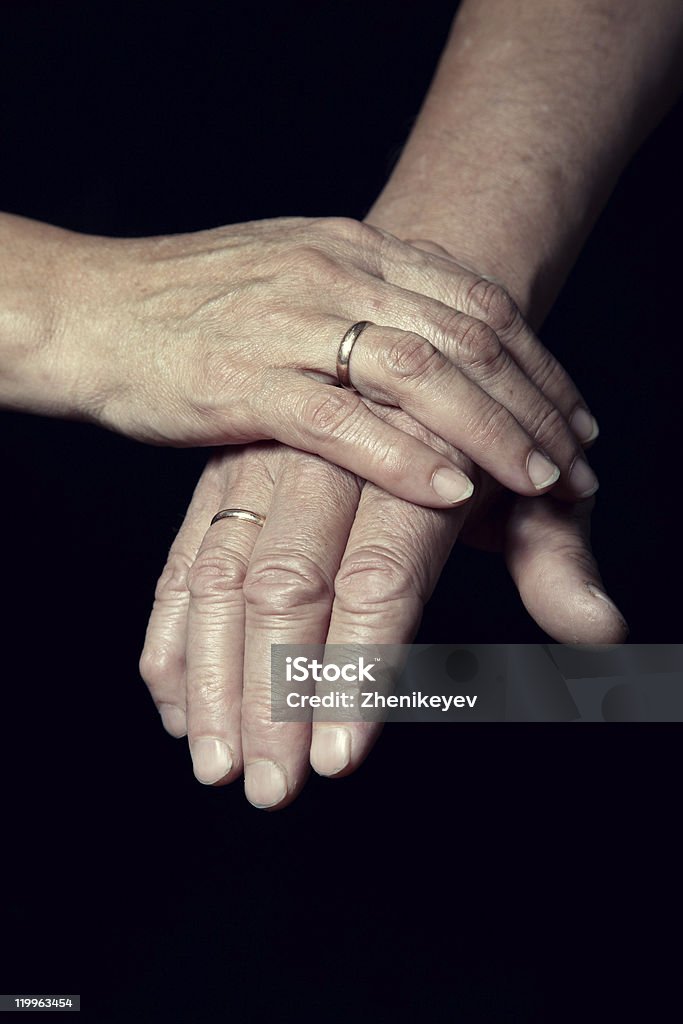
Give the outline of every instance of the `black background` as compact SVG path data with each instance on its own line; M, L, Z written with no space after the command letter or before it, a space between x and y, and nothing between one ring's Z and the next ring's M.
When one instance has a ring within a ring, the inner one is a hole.
M604 728L474 726L388 729L366 767L343 783L313 779L296 805L272 816L248 807L239 785L215 791L193 781L186 744L164 735L136 667L155 581L205 458L203 453L146 448L86 426L7 414L2 416L4 490L3 927L7 948L0 967L1 991L82 992L87 1019L102 1021L327 1020L526 1021L557 1019L583 1005L590 983L600 981L601 1018L620 989L632 996L638 958L656 948L662 982L671 967L657 939L670 869L679 854L674 842L679 732L673 726ZM0 13L0 208L82 231L119 235L176 232L277 215L364 215L389 172L417 112L450 23L453 4L431 0L421 3L39 3L4 4ZM593 536L607 586L630 621L632 642L679 642L679 444L681 165L676 149L683 116L680 106L670 114L627 170L542 333L574 376L600 419L603 434L590 456L602 481ZM531 642L545 639L525 614L498 558L457 548L426 613L420 640L432 642ZM633 857L645 841L648 860Z

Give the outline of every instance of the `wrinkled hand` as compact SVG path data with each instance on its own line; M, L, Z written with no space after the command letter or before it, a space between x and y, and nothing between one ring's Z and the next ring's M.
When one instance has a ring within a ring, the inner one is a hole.
M126 240L70 235L57 262L64 276L57 293L64 296L55 324L52 369L57 391L60 375L68 382L75 410L103 425L150 443L212 445L270 439L319 455L409 501L438 508L460 503L471 495L470 481L443 451L436 452L406 428L419 423L464 452L502 484L523 496L554 489L555 495L570 500L592 493L598 486L578 444L596 433L596 426L569 377L536 338L504 290L435 250L414 247L375 227L342 218L316 219L288 218L250 223L179 236ZM361 320L373 321L355 344L349 365L356 394L336 387L336 353L348 327ZM391 423L364 399L402 409L407 415Z
M508 566L527 609L544 630L560 642L613 643L625 639L625 622L604 593L588 541L589 502L568 505L547 497L516 499L512 507L492 502L493 488L483 481L475 501L457 510L436 510L413 506L318 459L272 443L216 453L201 478L158 585L140 667L168 731L177 737L188 734L196 778L205 783L230 783L244 774L246 796L256 807L283 807L301 791L311 764L320 774L341 776L356 770L380 732L378 724L272 723L270 719L271 643L409 643L416 632L421 615L451 548L463 526L488 542L501 537ZM245 507L268 516L263 528L234 519L221 520L206 529L216 510L226 507ZM472 473L474 468L457 452L423 430L421 436ZM393 410L376 410L396 422L403 414Z

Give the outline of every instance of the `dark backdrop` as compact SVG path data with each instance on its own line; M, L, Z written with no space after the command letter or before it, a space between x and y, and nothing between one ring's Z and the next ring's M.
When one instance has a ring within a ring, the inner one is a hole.
M89 1020L122 1021L394 1020L410 1013L424 1020L531 1021L562 1017L597 979L606 993L634 976L629 959L652 945L667 868L678 854L672 838L678 730L637 728L485 727L387 730L369 764L344 783L313 779L296 806L273 816L249 808L238 785L217 791L193 782L186 745L163 735L136 666L156 577L203 463L203 453L149 449L86 426L6 414L2 415L4 577L3 766L4 871L2 992L81 991ZM41 3L25 0L0 9L0 208L87 232L127 235L184 231L276 215L363 215L382 185L412 124L452 18L451 2L395 3ZM592 458L602 482L593 535L606 583L631 624L633 642L680 641L678 458L679 445L681 162L676 152L683 110L672 111L625 174L542 333L582 387L603 428ZM421 640L450 642L525 642L545 639L525 614L498 558L458 548L426 613ZM631 850L645 835L655 859L645 892Z

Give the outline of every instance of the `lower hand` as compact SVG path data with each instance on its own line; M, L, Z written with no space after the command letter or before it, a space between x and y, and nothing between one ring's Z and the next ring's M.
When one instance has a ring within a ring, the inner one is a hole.
M627 626L605 594L588 541L589 501L570 506L548 497L515 500L512 506L496 505L490 484L483 481L476 501L462 508L444 511L415 507L321 460L272 443L216 453L203 474L159 582L140 667L169 733L188 736L197 778L206 783L230 783L245 773L245 794L256 807L283 807L300 793L311 764L320 774L341 776L356 770L380 732L375 723L345 723L343 730L329 724L277 723L270 722L271 643L410 643L417 629L423 610L455 540L464 528L475 541L502 544L507 563L525 606L540 626L558 642L615 643L624 640ZM206 528L217 509L244 506L268 517L263 528L231 518ZM474 468L457 452L423 430L420 435L471 473ZM403 414L384 409L383 414L396 420Z

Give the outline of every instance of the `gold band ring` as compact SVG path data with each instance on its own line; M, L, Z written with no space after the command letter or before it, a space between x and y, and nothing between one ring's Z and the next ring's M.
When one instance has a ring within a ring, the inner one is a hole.
M265 524L265 516L247 509L237 508L227 508L216 513L212 519L210 525L214 524L220 520L229 518L233 518L254 524L261 527Z
M372 325L370 321L361 321L353 325L345 334L342 340L337 354L336 367L337 375L340 385L344 388L350 390L354 390L350 377L349 362L354 345L367 326Z

